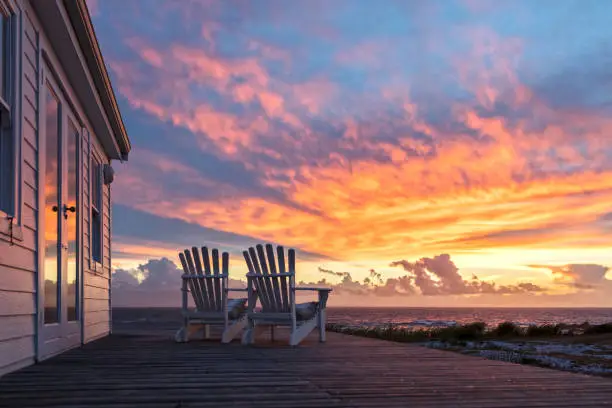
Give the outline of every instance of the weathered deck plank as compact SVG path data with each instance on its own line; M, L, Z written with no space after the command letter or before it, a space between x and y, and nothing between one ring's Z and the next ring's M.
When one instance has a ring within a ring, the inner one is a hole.
M326 344L318 344L316 332L297 348L286 347L281 332L275 345L261 338L255 346L243 347L237 342L227 345L212 341L195 341L185 344L173 344L168 333L132 335L124 333L105 338L0 379L0 407L213 407L228 406L251 407L477 407L598 407L612 405L612 380L481 359L408 345L330 333Z

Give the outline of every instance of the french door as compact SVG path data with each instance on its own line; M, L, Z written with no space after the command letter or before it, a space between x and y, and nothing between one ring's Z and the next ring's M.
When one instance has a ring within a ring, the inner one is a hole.
M42 359L81 344L81 271L79 259L79 188L78 177L80 173L80 134L73 115L49 69L45 67L41 94L40 168L41 207L39 228L41 265L39 281L39 331L38 358Z

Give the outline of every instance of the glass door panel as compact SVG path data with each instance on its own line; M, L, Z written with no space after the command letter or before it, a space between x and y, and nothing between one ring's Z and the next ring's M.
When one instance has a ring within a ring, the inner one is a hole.
M78 176L80 173L78 168L79 158L78 154L79 150L79 132L71 120L68 127L67 142L67 172L66 177L67 181L66 185L67 189L64 208L66 224L66 243L67 241L66 271L67 299L66 297L67 317L68 321L75 321L79 320L78 300L79 292L78 287L79 279L78 281L77 242L77 223L78 217L77 208Z
M45 208L40 212L41 238L43 249L41 253L41 273L39 283L43 288L40 292L40 311L38 345L38 358L44 358L80 344L81 340L81 271L79 259L80 255L79 198L80 153L82 148L80 144L80 131L70 105L52 77L49 69L45 69L45 81L42 112L41 129L41 167L40 183L41 187L41 198Z
M59 190L60 182L60 175L61 141L59 129L60 123L59 119L60 111L59 101L51 89L46 89L45 111L44 120L46 140L44 186L44 279L44 324L60 323L60 297L61 289L59 284L61 280L61 272L58 261L60 244L60 196Z

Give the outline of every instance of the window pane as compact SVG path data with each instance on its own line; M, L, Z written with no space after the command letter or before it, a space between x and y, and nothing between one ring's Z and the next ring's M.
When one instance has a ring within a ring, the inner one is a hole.
M60 211L59 210L59 196L58 192L59 178L59 171L58 162L60 150L59 140L59 103L50 89L46 89L46 97L45 128L46 132L45 173L45 183L44 188L45 206L44 211L45 218L44 235L45 247L44 270L44 320L46 324L59 322L59 317L58 303L59 299L59 285L58 244L58 228Z
M15 169L14 160L13 137L10 129L2 129L0 126L0 209L6 213L14 216L14 181Z
M100 214L97 212L92 213L92 258L96 261L101 263L101 225Z
M0 54L2 57L2 62L0 66L0 76L2 77L2 81L0 81L0 95L2 95L6 101L5 89L5 85L8 80L5 75L8 70L6 69L9 62L9 58L8 51L9 47L7 47L6 42L7 38L10 38L7 34L8 24L8 19L5 15L1 15L0 22Z
M4 109L0 109L0 209L9 215L14 215L14 187L15 169L13 136L11 128L1 126L7 120L2 116L7 114ZM7 75L10 62L9 48L6 44L8 37L6 34L9 25L7 16L0 14L0 55L2 59L0 63L0 95L6 104L10 103L5 92L8 81Z
M100 176L99 175L99 165L95 159L91 162L91 177L92 199L92 205L97 209L99 209L100 200L99 199L100 194L99 181Z
M74 125L70 123L68 138L68 149L67 156L68 170L67 175L68 179L67 186L67 201L66 205L70 208L74 208L76 212L67 212L68 216L66 225L68 250L67 265L67 294L68 298L66 299L67 307L67 316L69 321L73 321L78 320L78 304L77 299L78 293L77 286L78 282L77 277L77 222L79 211L77 204L77 183L79 171L78 170L78 141L79 133Z
M91 180L92 198L91 221L92 246L91 250L93 260L101 263L102 257L101 226L101 214L102 208L101 197L100 164L96 159L92 159L91 168Z

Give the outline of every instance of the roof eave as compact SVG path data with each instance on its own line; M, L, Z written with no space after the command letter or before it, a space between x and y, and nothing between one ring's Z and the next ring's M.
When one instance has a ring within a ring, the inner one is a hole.
M86 63L92 75L96 87L104 108L108 117L123 160L127 160L131 145L115 95L93 26L88 8L85 0L64 0L63 2L76 34L81 48L86 60Z

